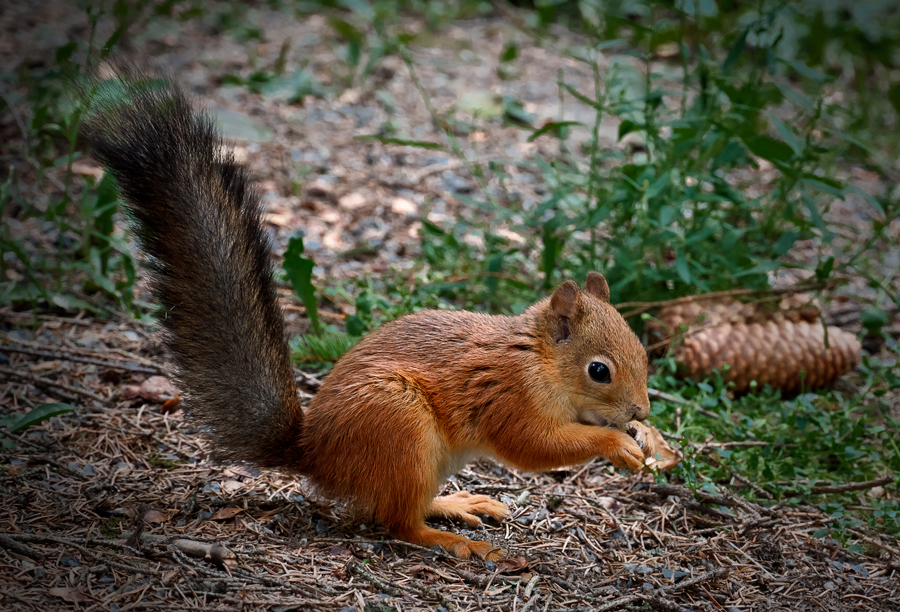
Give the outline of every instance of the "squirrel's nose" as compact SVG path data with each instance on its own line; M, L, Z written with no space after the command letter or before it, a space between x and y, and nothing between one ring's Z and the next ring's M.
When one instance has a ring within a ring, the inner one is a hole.
M650 411L650 407L649 402L646 406L642 407L637 405L633 405L633 420L643 421L649 417Z

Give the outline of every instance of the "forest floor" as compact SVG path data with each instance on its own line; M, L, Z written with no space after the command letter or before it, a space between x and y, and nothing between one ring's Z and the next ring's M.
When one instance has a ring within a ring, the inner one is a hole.
M466 490L503 500L512 517L471 530L460 524L436 524L508 550L499 562L464 561L388 538L382 529L339 505L318 497L301 481L270 472L208 462L198 431L182 421L173 390L163 380L168 367L153 328L129 320L101 321L89 316L36 315L3 309L1 406L4 414L59 400L79 405L79 410L7 438L15 445L0 454L0 606L5 610L341 610L363 612L490 609L520 611L645 609L649 610L900 610L900 542L888 535L850 529L847 536L864 551L851 553L839 541L812 535L836 520L816 505L764 506L727 493L695 492L684 486L656 484L652 475L617 472L604 460L544 474L523 474L485 461L471 465L449 480L445 491ZM215 114L258 179L279 250L300 227L320 277L339 279L401 268L416 257L422 216L438 224L459 214L476 215L458 196L476 188L465 167L444 153L357 140L388 120L411 138L430 140L438 133L417 87L424 88L439 111L465 100L477 113L494 105L495 96L514 95L537 120L591 118L591 109L568 97L561 105L556 82L560 69L575 87L592 88L591 71L546 46L520 44L520 74L513 82L499 79L497 61L506 40L519 36L504 18L455 23L411 49L418 69L418 85L399 58L384 58L366 81L347 87L336 97L307 97L300 105L223 84L225 74L247 74L276 60L282 41L290 40L289 65L303 61L324 86L331 86L337 58L321 17L294 22L260 9L256 17L267 41L252 48L195 21L160 20L156 29L133 36L126 49L176 77L197 102ZM86 21L77 9L64 3L47 3L42 12L4 8L0 57L14 64L25 39L34 58L58 44L59 36L86 35ZM556 140L527 141L528 133L493 122L476 122L476 129L458 137L471 160L516 160L555 152ZM541 200L542 178L513 164L507 169L522 200ZM38 249L46 237L33 219L15 228ZM617 125L603 123L599 137L617 143ZM316 390L316 376L298 377L307 397ZM292 307L288 325L296 332L305 325ZM77 167L85 175L100 170L87 160ZM394 112L387 114L381 91L389 92ZM877 180L857 167L859 179ZM859 495L879 494L874 484Z

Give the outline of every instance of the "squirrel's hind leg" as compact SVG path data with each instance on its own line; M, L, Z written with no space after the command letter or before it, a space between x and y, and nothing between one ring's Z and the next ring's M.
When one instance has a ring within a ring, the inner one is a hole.
M490 561L496 561L506 554L505 550L497 548L490 542L470 540L460 535L426 526L424 520L416 524L400 527L389 527L390 535L396 539L427 547L439 546L451 554L462 559L467 559L475 557Z
M475 514L483 514L500 521L510 515L506 506L502 503L484 495L473 495L466 491L459 491L449 495L434 498L426 516L433 518L439 518L456 519L464 522L471 527L481 526L481 521Z
M405 527L389 528L393 537L428 547L439 545L453 555L465 559L476 557L491 561L495 561L505 555L507 551L495 547L490 542L470 540L460 535L432 528L421 522ZM426 513L427 517L458 519L473 527L478 527L483 523L475 514L485 514L498 520L510 516L507 507L502 503L483 495L473 495L464 490L448 495L434 498Z

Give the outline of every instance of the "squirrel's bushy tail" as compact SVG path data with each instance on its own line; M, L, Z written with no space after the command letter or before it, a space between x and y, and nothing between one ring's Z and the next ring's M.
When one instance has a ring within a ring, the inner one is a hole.
M184 94L171 81L121 78L101 83L90 104L82 131L90 151L115 177L152 271L154 292L161 305L160 320L176 369L175 378L181 390L187 416L206 429L218 457L246 460L264 467L299 467L303 413L297 397L272 272L267 238L261 224L261 206L245 171L228 152L208 115L194 112Z

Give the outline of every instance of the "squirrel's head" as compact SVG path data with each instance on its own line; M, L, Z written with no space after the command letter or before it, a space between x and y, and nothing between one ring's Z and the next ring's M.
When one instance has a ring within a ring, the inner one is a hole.
M579 414L590 413L592 423L621 426L632 420L644 420L649 416L650 406L647 388L648 359L643 345L621 315L611 304L608 284L602 274L591 272L588 276L583 290L572 280L563 282L548 300L542 301L539 317L541 321L540 329L547 335L544 340L550 351L562 389Z

